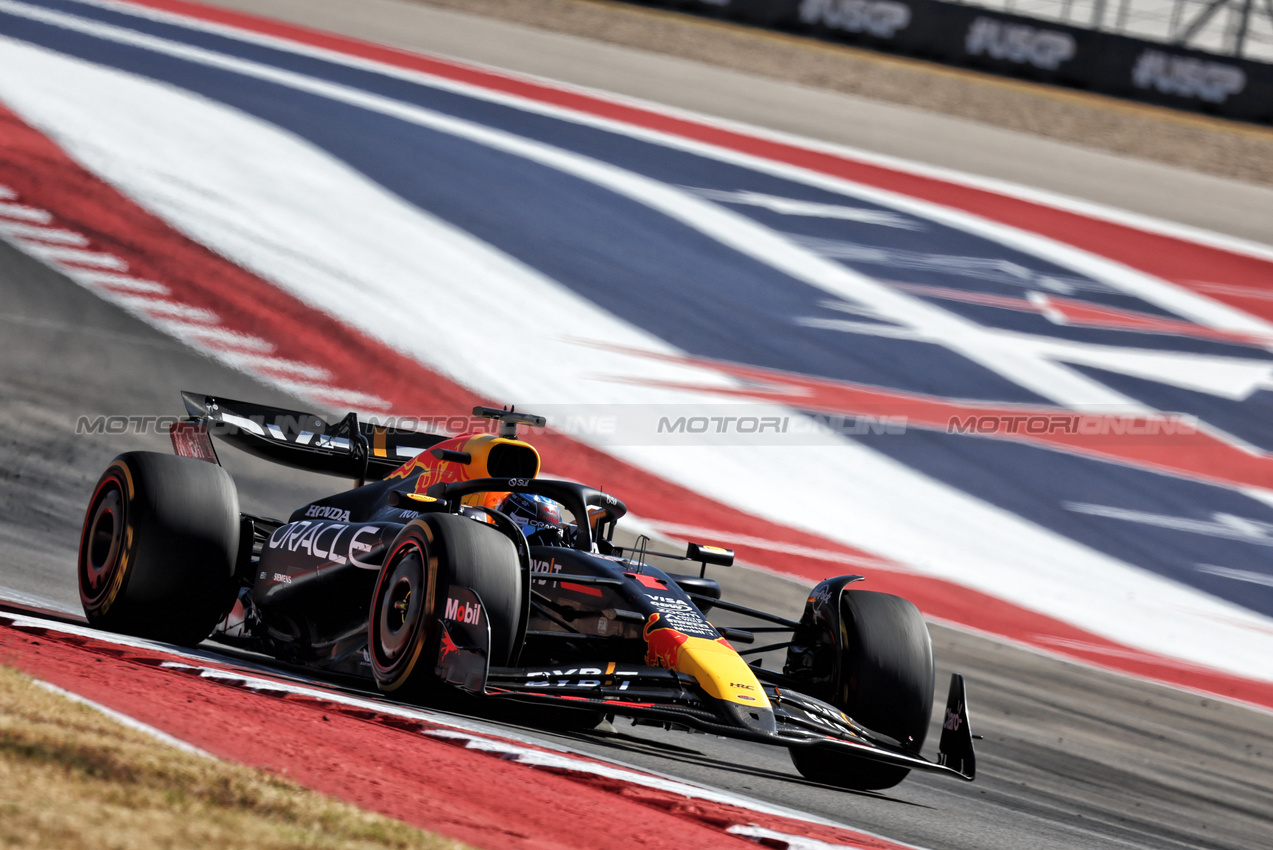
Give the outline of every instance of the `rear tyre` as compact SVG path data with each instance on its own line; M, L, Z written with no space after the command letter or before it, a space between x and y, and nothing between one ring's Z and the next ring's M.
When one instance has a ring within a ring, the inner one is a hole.
M119 456L100 477L86 513L77 560L77 570L81 602L89 623L97 628L189 646L202 642L231 608L235 588L234 577L239 545L239 506L234 482L223 468L203 461L149 452L131 452Z
M398 534L383 564L374 590L368 626L368 653L379 690L410 700L435 700L443 690L436 673L441 631L439 624L449 586L454 585L470 588L480 597L491 631L490 666L506 666L515 652L522 604L522 566L513 541L489 525L458 515L434 514L413 521Z
M926 736L933 703L934 669L930 635L919 611L910 601L888 594L858 590L844 590L841 599L841 634L837 636L841 669L837 672L835 693L830 701L864 727L897 740L909 754L918 754ZM880 790L895 786L908 775L909 769L848 755L836 750L807 747L791 749L791 757L798 771L810 780L857 790Z

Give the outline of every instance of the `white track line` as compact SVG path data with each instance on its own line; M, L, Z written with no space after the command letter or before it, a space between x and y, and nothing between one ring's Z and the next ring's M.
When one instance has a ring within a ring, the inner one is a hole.
M126 292L159 296L170 296L170 289L162 284L125 275L91 270L67 269L70 276L77 282L85 286L102 287Z
M51 246L20 238L15 240L25 251L49 262L60 264L67 263L106 269L122 272L127 270L127 263L112 254L69 248Z
M0 230L12 237L32 240L43 243L67 245L78 247L83 247L89 245L89 240L81 234L68 230L18 222L12 222L0 221Z
M215 760L213 755L180 739L170 735L154 727L67 690L38 679L32 679L33 684L43 689L90 708L126 727L149 736L164 744L190 754Z
M140 295L113 294L111 300L128 311L158 318L175 318L185 322L215 325L220 322L220 318L210 311L173 301L156 299Z
M31 221L44 224L52 221L52 215L46 211L20 204L6 203L0 203L0 217L25 221Z
M533 766L575 771L620 779L642 786L790 820L836 828L863 835L874 835L852 826L738 794L698 784L600 756L576 752L554 742L543 741L496 726L423 709L327 689L321 681L311 684L263 678L249 673L206 666L209 662L231 666L235 660L196 655L161 643L98 631L90 627L58 622L27 614L0 613L0 626L6 619L18 630L39 630L89 638L104 643L157 653L186 661L164 661L159 667L260 693L289 694L445 727L423 733L431 737L464 743L467 748L482 750ZM877 835L882 840L898 842Z

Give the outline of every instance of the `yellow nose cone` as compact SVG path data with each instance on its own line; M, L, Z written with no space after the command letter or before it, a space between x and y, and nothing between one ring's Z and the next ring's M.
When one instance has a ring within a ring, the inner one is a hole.
M759 681L749 666L723 638L714 640L690 637L680 646L676 669L692 676L709 695L722 700L756 708L770 708L770 704Z

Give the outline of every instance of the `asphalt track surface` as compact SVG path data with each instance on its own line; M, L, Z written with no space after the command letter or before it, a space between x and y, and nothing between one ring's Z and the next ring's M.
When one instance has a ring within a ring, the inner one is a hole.
M806 783L796 775L784 752L691 736L618 726L618 734L571 737L572 747L777 802L897 840L935 848L1212 847L1267 848L1273 809L1273 715L1092 670L933 625L940 689L951 669L968 676L974 730L982 735L978 781L973 784L916 775L886 794L849 794ZM154 434L76 435L76 421L81 416L177 413L177 390L190 389L284 404L294 400L200 356L0 242L0 351L0 587L76 608L73 565L82 509L99 470L118 452L130 449L167 450L166 437ZM224 461L237 480L246 510L279 515L341 482L256 465L228 450ZM723 576L729 598L770 607L784 599L795 614L806 588L758 572L736 569Z

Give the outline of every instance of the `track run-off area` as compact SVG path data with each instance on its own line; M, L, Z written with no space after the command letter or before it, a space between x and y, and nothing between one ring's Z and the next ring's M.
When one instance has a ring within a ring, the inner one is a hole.
M204 653L191 654L146 641L102 635L93 629L35 616L0 613L0 648L20 654L23 669L110 712L116 712L167 743L179 743L209 757L224 758L282 773L317 790L480 846L588 847L606 833L618 835L625 847L738 847L741 839L885 850L900 850L904 845L771 804L574 753L481 721L388 703L316 683L305 683L267 670L239 668ZM422 797L442 802L442 806L420 807Z
M15 248L217 363L319 409L445 423L480 402L549 414L551 430L535 437L549 474L591 482L619 495L648 531L730 545L748 562L805 583L848 571L916 602L931 622L1191 692L1273 710L1273 533L1273 461L1266 422L1273 369L1273 249L1051 196L602 94L199 6L176 3L0 2L0 236ZM946 803L978 787L943 789Z

